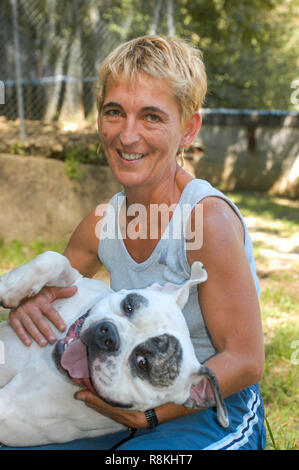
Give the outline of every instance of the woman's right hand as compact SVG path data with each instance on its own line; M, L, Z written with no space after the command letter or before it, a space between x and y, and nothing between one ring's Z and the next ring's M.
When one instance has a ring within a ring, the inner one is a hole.
M59 331L64 331L66 326L62 318L52 305L53 300L60 298L68 298L75 294L78 288L75 285L70 287L44 287L38 294L33 297L23 300L17 308L12 310L9 315L9 321L11 326L21 340L26 346L30 346L33 339L42 347L47 345L48 343L53 344L57 339L55 334L51 328L48 319Z

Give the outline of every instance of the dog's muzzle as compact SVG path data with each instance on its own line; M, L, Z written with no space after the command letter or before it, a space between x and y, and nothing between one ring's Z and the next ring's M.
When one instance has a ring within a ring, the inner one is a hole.
M94 393L97 393L92 384L90 372L88 355L89 351L98 355L115 354L119 351L121 342L116 326L110 320L104 320L98 323L92 324L81 334L81 330L89 312L87 312L74 322L69 328L65 337L61 339L57 342L53 351L53 358L58 370L78 385L85 386Z

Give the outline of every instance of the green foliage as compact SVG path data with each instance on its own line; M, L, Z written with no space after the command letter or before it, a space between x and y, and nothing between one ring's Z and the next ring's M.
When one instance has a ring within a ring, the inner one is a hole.
M70 179L80 180L83 178L83 174L82 167L80 167L80 164L87 163L96 164L107 165L107 160L102 148L98 154L97 151L97 144L90 149L81 147L75 147L71 150L67 151L63 156L65 163L65 171Z
M298 0L293 2L273 0L245 0L241 2L234 0L199 0L191 2L183 0L175 2L179 7L184 21L177 23L177 31L180 35L188 38L203 50L209 81L209 90L206 101L207 107L219 107L257 109L294 109L290 100L291 88L291 81L299 77L294 72L299 64L295 44L298 39Z
M66 245L66 241L50 242L45 242L42 238L38 238L27 245L19 240L14 240L10 243L6 243L0 238L0 275L16 267L24 264L32 260L36 256L41 253L48 250L56 251L62 253L64 250Z
M81 169L80 171L80 164L81 158L80 154L77 149L73 149L72 151L68 152L68 153L65 158L65 164L64 168L67 175L70 179L80 180L83 176L83 173Z
M26 151L24 148L24 144L21 142L15 142L10 145L10 153L13 154L22 156L26 155Z

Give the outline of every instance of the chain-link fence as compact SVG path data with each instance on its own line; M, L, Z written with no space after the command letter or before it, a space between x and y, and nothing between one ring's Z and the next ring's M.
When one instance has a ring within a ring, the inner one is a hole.
M102 18L98 0L0 0L0 114L7 120L20 119L21 135L22 140L26 140L26 121L56 122L81 121L95 114L95 105L94 86L96 79L96 70L102 59L119 43L119 35L109 31L108 24Z

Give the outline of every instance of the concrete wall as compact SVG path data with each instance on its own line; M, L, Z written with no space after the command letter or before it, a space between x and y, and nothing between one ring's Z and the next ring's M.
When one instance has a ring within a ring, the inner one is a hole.
M79 180L70 180L64 170L64 162L37 157L25 157L0 154L0 237L6 241L17 239L24 241L31 241L41 236L45 240L57 240L68 238L81 220L94 207L120 190L120 186L115 180L109 168L90 165L82 165L83 178Z
M268 112L239 110L204 110L203 115L203 124L198 136L198 141L204 148L204 153L196 165L195 170L196 176L208 180L217 187L224 190L242 189L267 191L272 194L295 198L299 196L299 113Z

